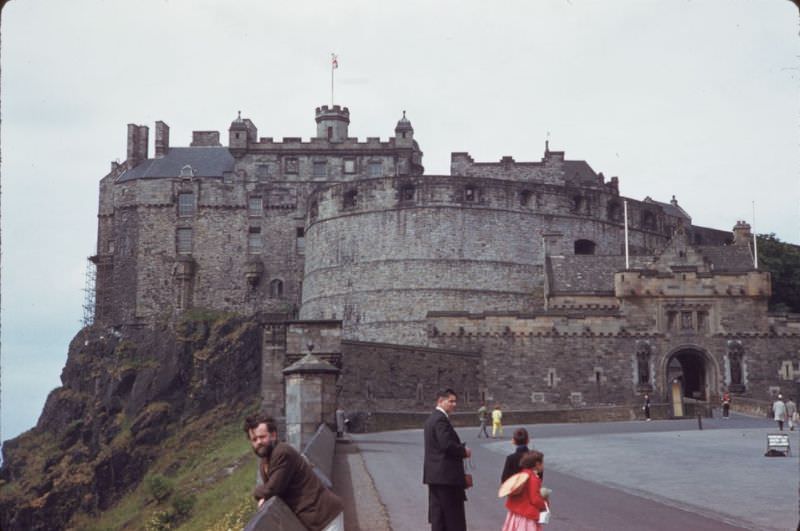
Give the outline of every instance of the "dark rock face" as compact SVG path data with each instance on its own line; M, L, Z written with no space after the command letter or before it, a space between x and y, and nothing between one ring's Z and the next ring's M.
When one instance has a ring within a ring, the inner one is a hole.
M140 481L160 450L159 443L176 430L181 420L219 406L235 407L255 400L259 397L261 328L256 322L221 313L193 311L176 321L157 328L135 328L114 332L90 328L80 331L70 344L68 358L61 377L63 385L51 392L35 428L6 443L3 449L3 466L0 470L0 530L56 530L65 528L76 511L92 513L106 509Z

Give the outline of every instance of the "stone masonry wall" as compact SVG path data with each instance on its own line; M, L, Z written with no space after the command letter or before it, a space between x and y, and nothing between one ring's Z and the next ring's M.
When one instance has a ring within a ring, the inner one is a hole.
M342 390L339 399L342 407L347 411L406 410L428 410L435 401L436 392L441 388L451 387L459 393L462 404L475 405L480 399L479 390L482 378L480 359L476 353L464 350L437 349L352 341L342 341L342 371L338 384Z

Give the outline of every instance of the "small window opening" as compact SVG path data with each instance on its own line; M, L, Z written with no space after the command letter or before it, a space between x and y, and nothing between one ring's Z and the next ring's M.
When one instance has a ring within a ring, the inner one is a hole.
M464 193L464 197L465 201L473 202L476 198L476 191L475 187L471 186L467 186L469 187L466 187Z
M591 255L595 254L596 246L595 242L588 240L582 239L574 242L574 255Z
M270 296L273 298L278 298L282 297L283 293L283 284L282 280L278 279L273 279L270 283Z
M358 199L358 190L349 190L344 194L343 204L344 208L352 208L356 207Z

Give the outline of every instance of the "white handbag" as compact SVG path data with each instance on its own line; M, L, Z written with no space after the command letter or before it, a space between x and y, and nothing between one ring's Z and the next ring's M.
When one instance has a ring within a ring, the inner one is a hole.
M548 524L550 521L551 512L550 514L549 503L545 502L546 509L545 511L541 511L539 515L538 522L540 524Z

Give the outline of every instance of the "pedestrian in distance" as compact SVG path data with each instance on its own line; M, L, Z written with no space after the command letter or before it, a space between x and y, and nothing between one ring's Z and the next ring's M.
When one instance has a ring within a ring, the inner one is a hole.
M505 462L503 470L501 474L501 483L506 481L511 476L521 471L520 465L520 461L523 456L530 451L528 447L529 439L529 434L525 428L517 428L513 434L512 441L515 446L515 451L511 454L507 456Z
M492 438L496 438L499 432L499 436L502 437L503 433L502 418L503 414L499 404L495 404L495 406L491 414L492 418Z
M644 394L644 402L642 408L643 412L644 410L645 420L647 422L651 421L651 417L650 406L651 406L650 399L648 394Z
M729 391L725 391L722 396L722 411L724 420L729 418L730 406L731 400Z
M432 531L467 531L464 504L466 497L465 490L467 486L463 460L471 457L471 450L463 444L448 418L455 410L457 402L457 394L451 389L445 389L437 392L437 406L428 418L424 427L424 456L423 483L428 485L429 495L428 519Z
M520 460L521 474L527 475L527 479L523 483L522 487L508 495L505 505L508 512L501 531L541 531L545 528L539 524L541 513L549 509L547 504L548 490L543 489L539 475L543 473L543 453L536 451L532 451L524 454Z
M487 427L488 418L489 414L488 409L484 401L481 406L478 410L479 426L478 439L483 435L487 438L489 438L489 435Z
M794 431L798 416L797 407L795 402L790 398L785 402L786 410L786 416L789 428L790 431Z
M339 497L323 485L306 459L290 445L278 440L277 425L273 418L263 413L249 416L244 420L244 430L256 455L260 458L259 471L261 482L254 488L253 495L258 502L259 509L271 498L275 496L280 497L306 528L312 531L344 531L343 504Z
M774 420L778 423L779 431L783 431L783 426L786 419L786 406L780 393L777 398L773 403L772 407Z

